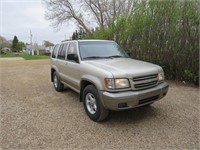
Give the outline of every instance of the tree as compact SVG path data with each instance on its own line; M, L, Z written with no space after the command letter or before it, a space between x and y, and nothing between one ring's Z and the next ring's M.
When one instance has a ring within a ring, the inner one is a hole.
M90 11L92 16L94 17L100 29L100 30L104 30L106 26L107 27L111 27L112 23L113 23L123 15L127 15L131 13L132 13L134 4L136 2L133 0L84 0L86 8L86 9Z
M58 27L64 23L71 21L74 21L76 23L88 33L90 33L88 26L84 21L82 13L76 9L75 8L73 4L70 0L60 0L56 1L52 0L43 0L45 4L48 11L45 15L45 18L48 20L53 21L53 24L51 24L55 27ZM78 9L79 6L80 7L79 3L76 3Z
M150 62L157 64L163 67L167 79L176 79L181 80L192 81L198 84L199 78L199 10L200 2L196 0L192 1L172 1L152 0L148 1L134 0L134 4L132 10L128 13L120 13L120 16L116 15L117 17L111 26L107 26L104 30L96 30L92 35L88 35L86 38L104 39L108 39L117 41L123 48L131 52L133 58ZM122 6L120 11L123 11ZM118 1L114 2L112 3L118 3ZM107 11L113 11L114 9Z
M14 36L14 38L12 42L12 49L17 49L17 43L19 42L17 36Z
M131 53L133 58L151 62L162 66L166 74L166 78L193 81L198 83L199 77L199 10L200 2L197 0L189 1L185 0L179 1L170 0L166 1L160 0L149 0L145 1L139 0L56 0L44 0L47 7L46 17L56 25L58 26L70 21L74 21L83 32L82 37L90 39L90 38L101 39L108 39L117 41L123 48L129 50ZM72 39L76 39L80 38L79 34L77 31L72 34ZM95 31L90 30L95 27L97 27Z
M86 33L81 30L77 31L76 29L75 33L74 31L71 37L72 40L84 39L82 38L87 35L86 34ZM95 31L91 30L91 34L92 33Z
M81 29L88 34L91 34L91 29L96 23L100 29L103 30L107 27L109 27L119 18L123 15L128 14L130 14L133 10L133 8L135 1L131 0L78 0L74 1L72 0L43 0L47 10L45 17L48 20L52 21L54 27L59 27L64 23L71 21L75 22L78 26L80 30ZM85 12L87 11L88 13Z
M16 46L17 51L23 50L24 47L25 49L25 44L22 42L18 42Z
M1 36L0 37L0 51L1 49L6 47L11 48L11 43L7 40L5 40L7 39Z
M45 47L55 46L54 45L54 44L49 41L46 41L45 39L44 43Z
M72 40L76 40L76 36L74 31L72 35Z

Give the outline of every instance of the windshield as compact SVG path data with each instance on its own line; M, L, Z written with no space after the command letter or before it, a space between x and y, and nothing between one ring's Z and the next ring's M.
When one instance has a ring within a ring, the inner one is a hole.
M123 49L117 44L114 42L96 41L90 41L86 42L79 42L79 44L80 56L82 60L91 59L95 59L110 58L127 57L127 55Z

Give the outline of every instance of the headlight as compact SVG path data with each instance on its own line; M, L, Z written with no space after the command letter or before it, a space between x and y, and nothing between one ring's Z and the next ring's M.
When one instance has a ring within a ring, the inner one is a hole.
M116 89L129 88L130 86L128 79L115 79L111 78L109 79L105 79L105 84L107 89Z
M158 74L158 81L163 81L164 79L164 72L162 72Z

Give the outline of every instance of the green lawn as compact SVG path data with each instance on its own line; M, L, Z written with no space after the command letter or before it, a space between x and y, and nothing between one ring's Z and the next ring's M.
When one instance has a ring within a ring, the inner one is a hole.
M1 54L0 57L0 58L15 57L21 57L25 59L25 60L40 59L49 59L50 57L51 56L39 55L30 55L25 53L21 53L17 54L12 52L9 52L5 54Z

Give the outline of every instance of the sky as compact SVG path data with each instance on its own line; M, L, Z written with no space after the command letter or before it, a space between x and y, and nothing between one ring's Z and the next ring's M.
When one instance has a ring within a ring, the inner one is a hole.
M73 23L69 24L64 24L59 31L52 27L50 21L45 20L45 8L41 1L42 0L0 0L0 35L4 37L8 40L13 40L13 39L15 35L17 36L19 41L30 43L30 32L32 32L33 38L33 43L43 44L43 41L46 40L54 43L55 44L60 42L66 38L70 38L72 34L76 29L76 27Z

